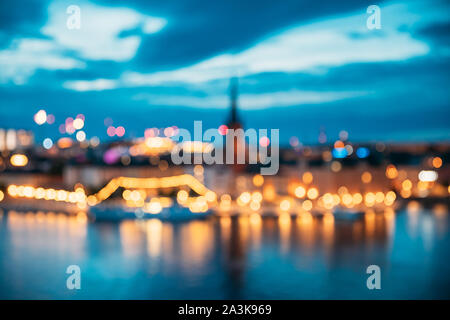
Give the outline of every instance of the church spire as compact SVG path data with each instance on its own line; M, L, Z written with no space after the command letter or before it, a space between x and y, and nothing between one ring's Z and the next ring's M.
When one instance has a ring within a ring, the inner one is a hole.
M237 107L238 93L238 79L237 77L233 77L230 81L230 91L231 109L231 113L228 125L229 128L240 128L242 127L238 118L237 111L238 105Z

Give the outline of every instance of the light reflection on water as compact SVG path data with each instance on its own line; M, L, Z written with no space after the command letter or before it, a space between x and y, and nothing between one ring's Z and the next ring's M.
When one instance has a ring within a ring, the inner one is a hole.
M234 217L214 217L209 220L175 224L154 220L124 221L120 223L103 223L89 222L84 214L69 216L59 213L28 213L9 211L0 214L0 298L81 299L97 298L112 299L316 299L335 299L450 298L450 272L449 261L450 239L447 207L436 206L434 210L424 210L414 202L398 213L389 210L381 214L368 211L361 220L343 222L328 214L319 220L306 213L292 218L283 214L276 218L262 218L257 215ZM372 264L380 265L382 272L382 290L372 292L366 288L366 267ZM66 289L66 267L72 264L80 265L82 274L82 289L73 291Z

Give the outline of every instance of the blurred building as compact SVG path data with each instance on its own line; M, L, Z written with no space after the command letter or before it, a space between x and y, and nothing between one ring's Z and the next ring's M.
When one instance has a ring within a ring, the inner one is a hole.
M32 146L34 142L34 136L31 131L10 129L0 129L0 152L5 151L10 151L18 149L24 149L28 148Z

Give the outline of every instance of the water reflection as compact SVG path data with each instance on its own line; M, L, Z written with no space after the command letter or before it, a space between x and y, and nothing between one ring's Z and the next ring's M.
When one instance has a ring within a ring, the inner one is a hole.
M257 214L235 217L226 216L214 217L208 220L174 224L157 220L127 220L118 224L90 222L84 212L73 215L50 212L0 212L0 289L0 298L159 298L288 298L398 298L449 297L450 280L448 263L450 243L448 225L448 208L441 204L429 210L412 201L403 212L395 212L391 209L381 212L367 211L359 220L338 220L329 212L317 218L305 211L294 217L282 212L278 217L262 218ZM70 264L79 264L85 272L87 289L74 294L68 292L60 282L64 280L64 268ZM383 291L376 296L365 288L365 268L371 264L377 264L383 269ZM410 285L420 286L416 291L408 290ZM20 284L23 280L31 285L26 288ZM33 259L40 262L34 265L29 263ZM37 282L35 274L41 274ZM113 293L110 287L118 287ZM438 281L436 271L441 273Z
M86 214L82 212L76 215L68 216L63 213L58 213L50 212L46 213L40 212L35 213L31 212L22 213L24 212L9 211L7 215L6 224L6 228L8 232L8 246L13 250L24 250L32 254L45 251L62 254L69 254L73 256L81 257L85 254L84 249L86 238L87 223Z
M291 222L291 217L290 215L286 213L282 213L278 218L278 227L280 235L280 249L283 254L285 254L289 251L290 247L290 243L291 239L290 240Z
M298 232L298 238L300 245L305 253L312 253L314 247L315 239L315 235L316 225L317 221L315 221L309 212L301 213L297 218Z

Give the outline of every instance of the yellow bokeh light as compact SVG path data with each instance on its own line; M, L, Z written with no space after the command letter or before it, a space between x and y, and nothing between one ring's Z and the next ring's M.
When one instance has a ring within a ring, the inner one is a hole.
M268 201L274 201L276 197L276 193L275 189L273 185L266 185L263 189L263 194L264 198Z
M260 202L263 200L263 197L261 193L262 192L256 191L252 193L251 197L253 201Z
M391 200L389 201L394 201L396 199L396 195L395 192L391 191L390 191L386 193L386 197L384 198Z
M334 206L339 205L341 200L339 196L340 195L334 194L332 195L333 199L333 204Z
M254 211L258 211L260 208L261 207L260 202L255 201L251 201L250 204L250 208Z
M376 200L376 197L374 193L370 192L368 192L365 196L365 202L366 206L368 206L370 207L374 205Z
M28 163L28 158L26 155L20 154L15 154L11 156L10 161L11 165L12 165L16 167L23 167L27 165Z
M422 181L418 181L417 186L418 190L423 191L427 189L428 187L428 182Z
M385 197L384 193L380 191L381 192L377 192L375 195L375 200L377 203L381 203L383 202Z
M127 201L131 200L131 191L129 190L124 190L123 194L122 195L124 200L128 200Z
M351 206L353 203L353 199L352 195L351 195L347 193L342 196L342 203L346 206Z
M434 157L432 161L432 164L435 169L436 167L436 169L441 167L443 163L442 159L439 157Z
M412 182L408 179L407 179L403 181L402 184L402 188L405 190L410 190L412 187Z
M68 194L67 192L63 190L59 190L58 192L57 190L56 196L56 200L59 201L64 201L68 198Z
M78 184L75 185L75 192L71 191L50 189L45 189L41 187L35 188L31 186L23 186L9 185L6 190L11 197L23 197L31 199L48 200L63 202L74 203L79 209L83 210L87 208L87 205L94 206L107 199L120 187L124 188L122 195L125 200L127 205L131 207L142 207L151 213L156 213L159 211L158 206L165 208L173 205L173 200L168 197L153 198L150 203L158 203L157 205L151 204L146 206L145 200L153 192L147 193L146 189L161 188L171 188L184 185L188 186L200 196L189 203L189 207L192 212L206 212L209 208L207 202L215 202L217 198L216 194L212 191L206 188L201 182L190 175L182 175L160 178L133 178L121 177L112 179L108 184L94 195L87 196L82 185ZM177 195L177 200L184 199L188 202L190 201L188 191L182 190ZM259 192L252 196L257 200L262 200L262 196ZM229 207L231 207L231 197L224 194L223 199L227 198ZM250 201L250 194L246 195L244 194L243 199Z
M35 194L36 199L43 199L45 196L45 189L41 188L37 188Z
M398 173L397 168L393 165L388 165L386 169L386 177L390 179L394 179L398 177Z
M53 189L47 189L46 192L45 199L48 200L54 200L56 197L56 191Z
M401 191L400 193L403 198L409 198L411 195L411 191L409 190L404 190L406 189L402 190Z
M26 186L23 193L25 197L29 198L33 198L35 194L35 190L34 188L30 186Z
M242 202L242 203L246 204L250 202L251 198L251 196L249 192L243 192L239 197L239 198Z
M327 193L323 195L323 200L325 204L329 203L333 203L334 202L333 197L334 196L330 193Z
M149 204L148 202L145 208L146 210L147 211L152 214L157 214L161 212L162 210L162 206L160 202L156 201L151 201Z
M177 194L177 201L181 204L186 203L189 197L189 196L188 192L184 190L180 190Z
M280 203L280 209L284 211L286 211L290 209L291 207L290 201L288 200L282 200Z
M258 187L262 186L264 184L264 180L263 176L258 174L253 177L253 184Z
M359 193L354 193L352 199L353 197L353 203L356 205L360 204L362 202L363 198L361 194Z
M311 201L309 200L305 200L302 204L302 208L306 211L310 211L311 210L313 206Z
M347 193L348 193L348 191L347 187L343 186L342 186L338 188L338 194L341 196Z
M8 185L7 191L10 196L15 197L18 195L17 186L15 185L10 185L9 187Z
M97 198L96 197L91 195L91 197L90 195L87 199L87 202L89 206L95 206L98 202Z
M305 197L306 193L306 191L304 187L302 186L298 186L295 190L294 192L296 197L298 198L302 198Z
M311 172L305 172L302 177L302 179L305 184L309 184L313 182L313 176Z
M385 196L384 199L384 201L385 205L389 206L393 204L396 198L396 196L395 192L391 191L388 191Z
M307 192L307 197L312 200L316 199L318 197L319 193L317 188L313 187L314 188L310 188Z
M135 190L130 193L130 197L129 197L131 201L135 201L136 202L142 199L140 192L136 190Z
M363 183L367 183L366 184L371 182L372 180L372 176L370 172L366 171L361 175L361 179Z
M231 202L231 196L228 194L223 194L220 198L221 201L224 202Z
M209 192L206 192L205 197L208 202L212 202L216 201L217 197L215 192L211 191L207 191Z

